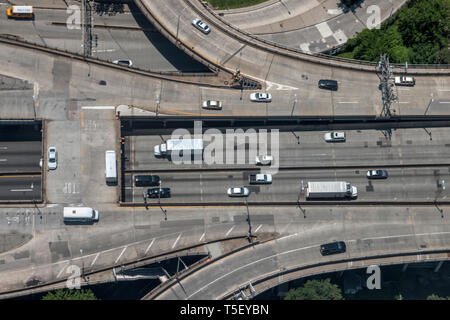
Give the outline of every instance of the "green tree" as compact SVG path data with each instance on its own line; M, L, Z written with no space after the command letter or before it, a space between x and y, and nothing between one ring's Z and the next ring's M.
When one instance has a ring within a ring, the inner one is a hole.
M359 0L341 0L341 2L347 6L349 6L349 7L361 1Z
M94 294L90 289L84 290L70 290L66 289L64 290L57 290L53 292L48 292L44 297L43 295L42 300L97 300L97 299Z
M329 278L322 280L309 280L301 287L294 289L290 289L287 293L284 299L287 300L343 300L341 289L335 284L331 283Z
M433 294L429 296L428 295L427 300L450 300L450 297L441 297L435 294Z

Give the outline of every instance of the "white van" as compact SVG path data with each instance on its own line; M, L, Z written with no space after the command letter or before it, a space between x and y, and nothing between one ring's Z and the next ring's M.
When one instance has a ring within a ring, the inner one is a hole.
M107 184L113 184L117 183L117 179L116 158L116 154L114 150L109 150L105 152L105 172L106 180Z
M88 223L92 223L99 220L99 215L98 210L95 210L89 207L64 207L63 215L64 219L64 222L73 222Z

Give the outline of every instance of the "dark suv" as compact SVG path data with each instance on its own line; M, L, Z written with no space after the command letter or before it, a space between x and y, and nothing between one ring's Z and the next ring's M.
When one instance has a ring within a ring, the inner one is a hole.
M171 195L170 188L152 188L147 190L147 194L149 198L167 198L171 197Z
M160 182L160 177L157 175L137 175L134 177L135 185L136 187L143 186L158 186Z
M336 80L321 79L318 83L319 88L326 89L328 89L336 91L338 90L338 83Z
M346 246L344 242L340 241L339 242L335 242L324 244L320 246L320 250L321 254L325 256L326 255L336 254L343 253L346 251Z

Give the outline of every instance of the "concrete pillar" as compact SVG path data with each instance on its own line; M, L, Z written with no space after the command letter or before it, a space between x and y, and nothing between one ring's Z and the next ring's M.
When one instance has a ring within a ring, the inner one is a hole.
M442 265L444 261L440 261L437 265L435 269L434 270L435 273L438 272Z
M408 264L404 264L402 270L402 272L405 272L408 266Z

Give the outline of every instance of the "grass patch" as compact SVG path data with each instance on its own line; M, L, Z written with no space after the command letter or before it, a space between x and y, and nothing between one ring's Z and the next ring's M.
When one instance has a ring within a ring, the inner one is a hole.
M230 9L246 7L255 5L261 3L268 1L266 0L207 0L207 1L213 8L218 10L225 9Z

